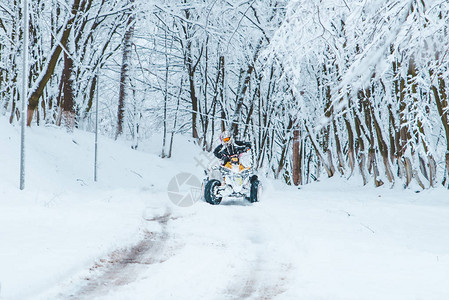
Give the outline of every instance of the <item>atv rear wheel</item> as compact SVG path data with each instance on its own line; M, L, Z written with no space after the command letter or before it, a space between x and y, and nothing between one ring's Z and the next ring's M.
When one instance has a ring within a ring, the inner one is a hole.
M214 205L220 204L222 199L223 198L218 195L217 194L217 189L219 185L220 187L220 181L215 179L211 179L213 180L208 181L205 186L204 189L204 198L207 203Z

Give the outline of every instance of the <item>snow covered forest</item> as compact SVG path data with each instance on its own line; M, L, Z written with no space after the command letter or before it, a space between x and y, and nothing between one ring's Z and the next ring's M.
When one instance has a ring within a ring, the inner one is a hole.
M424 189L442 184L449 188L449 130L447 89L449 80L449 2L445 0L379 0L371 1L349 0L225 0L178 0L174 1L148 0L34 0L30 2L29 45L29 84L27 126L63 126L93 131L96 111L95 96L99 97L100 130L107 136L132 140L132 148L137 148L140 141L155 133L161 133L161 157L170 157L177 133L188 134L206 151L211 151L216 144L218 135L224 129L232 130L237 138L251 141L255 164L261 173L284 180L289 185L303 185L324 176L360 176L363 184L408 186L412 182ZM0 112L13 124L26 117L20 115L23 38L22 8L20 0L2 0L0 4Z

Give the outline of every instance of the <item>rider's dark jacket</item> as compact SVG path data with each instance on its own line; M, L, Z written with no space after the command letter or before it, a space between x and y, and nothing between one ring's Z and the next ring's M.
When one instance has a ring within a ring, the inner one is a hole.
M215 148L214 153L215 156L220 159L223 160L224 165L225 164L229 161L230 161L230 157L233 155L238 155L246 151L251 148L251 144L248 142L238 141L234 141L236 142L227 146L220 145Z

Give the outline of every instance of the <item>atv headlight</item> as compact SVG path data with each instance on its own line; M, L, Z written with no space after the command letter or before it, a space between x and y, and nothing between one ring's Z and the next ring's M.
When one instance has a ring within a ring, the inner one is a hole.
M236 176L235 175L234 180L236 183L236 184L241 185L243 184L243 178L240 176Z

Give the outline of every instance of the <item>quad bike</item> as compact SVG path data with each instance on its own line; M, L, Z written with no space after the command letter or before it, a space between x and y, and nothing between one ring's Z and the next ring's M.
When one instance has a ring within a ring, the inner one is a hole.
M245 163L245 158L248 158L249 153L242 153L238 155L231 156L230 161L223 165L215 166L205 171L207 176L203 182L203 199L210 204L215 205L220 204L224 197L243 198L252 203L259 202L262 189L261 183L258 179L257 175L253 174L251 167L245 167L252 164L247 159Z

